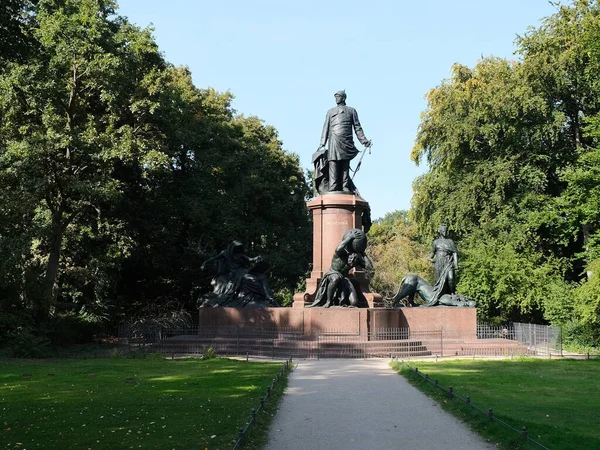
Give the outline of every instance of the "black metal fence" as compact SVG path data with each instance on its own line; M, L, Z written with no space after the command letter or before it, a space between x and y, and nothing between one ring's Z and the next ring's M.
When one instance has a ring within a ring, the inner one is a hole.
M407 328L382 328L371 332L355 333L339 330L321 330L308 334L293 328L276 328L254 329L239 327L201 327L171 328L143 325L124 325L119 328L119 343L137 349L174 355L189 354L203 354L209 349L223 356L254 356L276 358L363 358L471 356L509 356L524 355L552 357L562 355L562 339L560 327L515 323L508 326L502 327L479 324L471 335L453 333L442 330L415 330Z
M544 356L562 356L562 330L560 327L521 323L512 323L515 335L515 339L523 345L531 349L535 350L536 354Z
M246 435L252 426L252 425L256 423L258 413L264 408L265 402L269 399L277 384L282 378L286 376L293 367L292 362L292 357L286 359L278 375L273 380L272 384L267 389L263 397L260 398L260 403L257 408L252 408L250 419L245 426L239 429L238 438L233 446L232 450L236 450L241 448L246 438Z

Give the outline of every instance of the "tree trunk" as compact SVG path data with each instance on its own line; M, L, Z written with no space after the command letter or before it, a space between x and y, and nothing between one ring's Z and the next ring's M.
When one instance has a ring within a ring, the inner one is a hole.
M41 295L41 307L39 311L39 316L38 321L44 328L56 303L55 290L56 280L58 273L62 242L64 232L63 215L63 208L62 205L52 212L52 223L50 237L50 244L49 257L43 284Z

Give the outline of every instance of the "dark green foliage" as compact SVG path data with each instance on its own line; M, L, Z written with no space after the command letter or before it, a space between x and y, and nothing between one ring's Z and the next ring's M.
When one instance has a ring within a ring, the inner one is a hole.
M455 234L463 270L459 274L458 291L478 301L480 318L489 321L551 321L556 324L581 323L588 329L595 326L583 305L593 304L595 297L584 287L593 280L587 278L600 254L600 159L598 151L600 99L600 7L597 1L574 0L571 4L557 7L557 13L543 20L542 26L530 29L516 41L520 61L511 61L495 58L482 58L472 69L456 63L451 77L428 94L428 108L423 116L412 155L414 162L428 161L430 171L415 181L412 216L425 239L432 238L440 222L446 222Z
M565 337L564 346L569 350L582 353L589 352L597 356L600 345L600 331L597 323L583 322L576 320L572 320L563 324L562 328Z
M79 314L69 313L65 314L58 314L54 315L49 323L49 328L46 335L52 344L59 347L65 347L77 344L83 344L93 342L95 337L100 335L101 331L100 323L86 320L85 316Z
M600 348L600 260L596 260L588 266L589 278L585 281L581 282L573 292L573 313L570 317L570 321L564 320L566 331L569 341L573 343L578 347L591 347Z
M26 329L12 332L7 338L5 345L7 351L7 355L13 358L42 358L50 356L50 342L47 338L40 336L31 329Z
M239 116L231 107L232 94L194 87L189 70L170 66L160 53L150 31L137 28L116 13L116 3L109 0L44 0L32 3L11 1L6 6L11 13L0 20L0 27L18 28L23 36L12 43L24 49L18 55L0 41L0 266L0 316L8 314L20 320L0 326L0 335L23 326L35 326L58 344L87 339L93 329L114 327L118 322L148 316L160 317L183 308L194 309L198 297L210 289L210 275L199 270L202 260L226 247L234 239L243 240L250 254L261 254L272 266L272 286L275 291L292 290L307 269L310 249L310 226L304 202L309 190L296 155L284 151L275 129L255 117ZM61 324L67 316L75 320L73 330Z
M36 0L3 0L0 6L0 62L5 61L23 60L28 56L34 44L30 34L31 19L35 10L35 5L39 2ZM2 64L0 64L0 72L2 69Z
M420 242L415 224L409 219L407 211L395 211L374 222L368 234L369 244L368 252L373 261L375 272L371 285L374 291L382 294L386 297L393 297L397 291L403 277L408 274L416 274L432 282L432 265L428 259L431 245Z

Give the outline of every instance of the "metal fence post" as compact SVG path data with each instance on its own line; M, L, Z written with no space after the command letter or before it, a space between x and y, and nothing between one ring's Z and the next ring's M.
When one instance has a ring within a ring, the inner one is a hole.
M321 359L320 358L320 334L317 334L317 360Z
M562 343L563 336L562 331L562 327L560 327L559 329L559 333L560 339L559 337L560 353L561 358L563 355L563 341Z

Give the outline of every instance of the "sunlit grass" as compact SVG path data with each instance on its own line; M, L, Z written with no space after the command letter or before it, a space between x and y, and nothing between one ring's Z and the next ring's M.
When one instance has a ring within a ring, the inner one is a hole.
M237 437L238 431L249 419L251 409L258 406L260 398L281 368L281 363L259 363L220 359L204 360L106 359L34 362L9 360L0 361L0 448L55 449L77 448L106 449L124 448L183 449L230 449Z
M469 395L473 404L484 410L493 409L494 415L519 430L526 425L529 436L551 449L600 448L600 430L597 425L600 421L600 361L552 360L523 359L499 361L481 361L459 360L434 363L414 362L409 364L446 387L452 386L455 393L463 397ZM448 399L446 395L407 370L406 365L398 364L398 369L414 384L428 394L437 398L442 406L468 423L484 436L504 448L536 448L532 444L524 445L518 434L508 430L473 411L460 402Z

